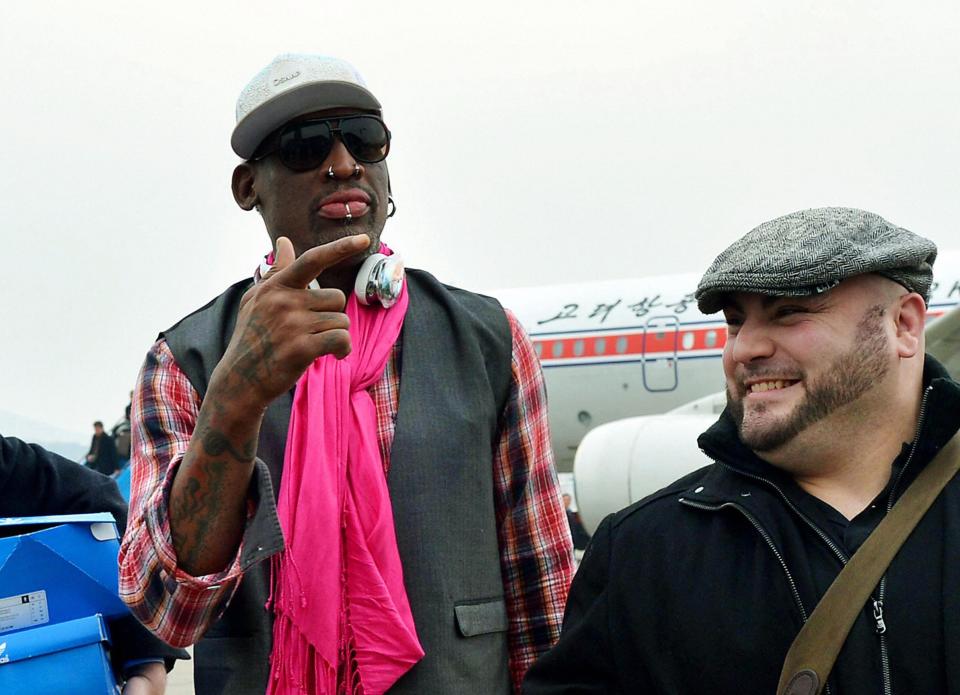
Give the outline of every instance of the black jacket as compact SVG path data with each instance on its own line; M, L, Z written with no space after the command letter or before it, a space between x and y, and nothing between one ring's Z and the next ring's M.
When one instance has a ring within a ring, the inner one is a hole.
M102 434L92 436L90 448L87 455L94 455L93 461L88 462L87 466L93 470L108 476L112 475L118 469L118 456L115 441L105 430Z
M580 550L586 549L590 539L590 535L586 530L582 523L579 513L567 509L566 512L567 519L571 534L573 543L575 549Z
M108 512L115 517L121 535L125 528L127 507L114 481L107 477L35 445L28 444L16 438L0 437L0 517L38 516ZM168 646L150 633L131 616L110 621L112 644L111 658L119 676L123 665L129 660L145 658L164 658L169 671L175 659L190 658L185 651Z
M817 578L825 566L834 577L843 565L786 491L792 480L744 448L727 413L699 441L715 462L605 520L594 536L572 585L559 644L530 669L523 691L529 695L579 693L774 694L782 663L791 642L827 587ZM883 608L887 630L881 642L868 604L856 622L829 681L832 694L882 693L885 669L892 694L960 693L960 477L950 483L914 531L888 569L884 584ZM891 483L877 502L897 497L960 426L960 386L927 356L924 412L917 437L897 458Z

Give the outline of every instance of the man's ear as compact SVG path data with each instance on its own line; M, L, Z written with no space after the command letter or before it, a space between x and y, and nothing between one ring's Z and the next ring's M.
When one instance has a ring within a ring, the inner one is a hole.
M240 208L247 211L252 210L256 207L259 201L255 188L255 167L246 162L237 165L233 171L231 187L234 198Z
M927 307L923 299L918 293L909 293L900 297L893 307L895 322L897 347L899 356L903 358L913 357L923 350L923 340Z

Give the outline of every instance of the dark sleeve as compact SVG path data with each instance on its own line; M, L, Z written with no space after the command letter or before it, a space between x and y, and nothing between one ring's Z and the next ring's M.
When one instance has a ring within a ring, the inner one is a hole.
M16 438L0 437L0 517L33 516L110 512L116 520L121 537L125 528L127 507L113 479L96 472L38 446L27 444ZM190 658L185 651L169 647L150 633L132 617L128 616L112 621L110 627L114 645L113 654L114 666L119 670L127 660L153 657L164 658L169 671L174 660Z
M102 512L110 512L117 521L121 536L126 522L126 504L113 480L90 469L44 449L37 445L31 445L15 438L2 437L0 449L0 516L34 516Z
M112 644L111 657L114 669L122 677L125 665L131 661L143 659L163 659L167 672L172 669L177 659L190 659L189 655L185 650L169 646L153 634L131 614L111 621L109 626Z
M608 584L610 555L611 517L607 517L601 524L589 545L572 583L565 612L559 642L530 668L524 682L523 693L527 695L558 695L562 693L575 693L583 695L617 692L617 682L609 627Z

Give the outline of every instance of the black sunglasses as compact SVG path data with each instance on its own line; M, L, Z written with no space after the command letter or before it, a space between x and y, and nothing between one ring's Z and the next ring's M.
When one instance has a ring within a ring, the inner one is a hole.
M385 124L379 117L368 114L361 114L323 119L311 119L287 124L269 139L266 149L259 151L252 159L258 160L277 152L282 163L293 171L303 172L315 169L325 161L332 149L336 134L354 159L363 163L375 163L384 160L389 152L390 132Z

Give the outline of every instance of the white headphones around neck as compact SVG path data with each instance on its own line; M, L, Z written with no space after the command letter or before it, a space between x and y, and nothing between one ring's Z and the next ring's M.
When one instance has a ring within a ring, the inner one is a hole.
M403 287L405 276L405 265L399 254L388 255L376 253L368 257L361 266L358 272L354 286L354 291L359 302L364 305L379 304L388 309L397 302ZM265 258L260 265L256 281L265 276L271 268ZM308 285L308 289L321 289L319 284L315 278Z
M354 287L354 292L360 304L369 305L377 303L388 309L395 304L399 298L403 287L405 276L405 267L402 258L396 253L389 256L376 252L366 259L358 272Z

